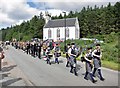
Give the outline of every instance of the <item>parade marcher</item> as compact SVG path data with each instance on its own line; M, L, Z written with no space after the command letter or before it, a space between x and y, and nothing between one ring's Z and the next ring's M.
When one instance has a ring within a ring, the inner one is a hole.
M60 48L58 44L58 42L55 47L55 52L54 53L55 59L55 63L56 63L60 64L59 63L58 57L60 56Z
M84 59L86 67L86 71L84 79L88 80L87 76L90 75L90 77L93 83L97 82L98 81L94 79L92 73L93 63L92 65L93 59L92 52L92 48L90 47L91 48L87 48L87 52L84 57L85 61Z
M97 70L100 78L100 80L104 81L105 80L102 75L101 70L101 61L102 53L100 48L100 44L96 44L96 49L93 51L92 55L93 53L93 60L94 66L93 75L95 78L95 74Z
M41 59L41 43L38 43L38 47L37 45L38 49L38 58Z
M48 47L46 51L46 55L47 59L46 61L48 62L46 63L51 65L50 59L51 59L50 51L50 47Z
M70 44L67 44L66 52L66 56L67 60L66 67L69 67L70 62L69 64L69 58L68 51L70 47Z
M70 64L71 68L70 73L73 73L73 69L74 70L74 74L77 76L78 75L76 69L76 64L75 60L76 56L75 47L75 43L73 43L72 42L71 47L68 51L68 55L70 56Z
M44 43L42 47L43 47L43 54L45 57L46 48L47 50L47 45Z
M53 43L55 42L53 41L52 39L49 43L50 50L52 50L54 47Z
M17 49L17 42L14 43L14 48Z
M29 41L26 45L26 49L27 51L26 50L27 54L30 54L30 44Z
M36 43L32 42L31 47L31 54L34 58L35 56L35 44Z

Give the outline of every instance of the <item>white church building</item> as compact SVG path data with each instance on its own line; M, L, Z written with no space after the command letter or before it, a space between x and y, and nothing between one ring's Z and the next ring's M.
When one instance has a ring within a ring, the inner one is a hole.
M76 16L76 18L72 18L60 19L50 20L52 19L48 16L47 15L45 20L46 22L43 28L43 40L49 39L53 39L54 41L61 40L65 40L65 29L66 31L66 40L69 39L79 39L80 34L79 30L80 31L78 19ZM65 26L66 24L66 28Z

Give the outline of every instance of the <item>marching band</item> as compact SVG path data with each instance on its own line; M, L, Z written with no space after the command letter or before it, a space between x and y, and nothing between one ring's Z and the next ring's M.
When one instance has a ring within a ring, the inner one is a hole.
M98 72L99 77L101 81L103 81L106 79L102 76L101 67L101 60L102 54L100 46L100 44L96 44L96 47L93 51L92 47L87 47L86 53L83 55L84 52L83 51L82 46L79 50L75 43L70 43L72 44L67 44L66 51L66 57L67 61L66 63L66 67L70 67L70 73L72 73L76 76L78 76L77 69L77 62L76 58L80 56L81 60L81 62L85 62L86 71L85 74L84 79L87 80L88 80L88 75L89 75L92 82L95 83L98 81L96 79L95 81L96 74L94 73ZM51 65L51 58L54 58L54 62L58 64L59 64L59 58L61 55L60 47L60 43L58 42L54 42L50 40L46 41L39 41L23 42L12 42L12 44L11 45L17 49L21 49L28 54L29 54L34 57L38 57L39 59L46 58L46 60L44 60L48 63L47 64Z

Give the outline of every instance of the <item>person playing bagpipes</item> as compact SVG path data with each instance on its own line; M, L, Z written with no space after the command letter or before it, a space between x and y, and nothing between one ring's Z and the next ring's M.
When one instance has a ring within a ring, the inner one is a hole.
M59 58L61 56L59 44L57 42L56 45L54 49L55 62L56 63L60 64L59 63L58 57Z
M92 54L93 54L93 61L94 67L93 74L94 78L95 76L96 71L98 71L99 76L101 81L104 81L105 80L102 75L101 70L101 60L102 54L100 46L100 44L96 44L96 47Z
M87 51L84 57L85 67L86 67L86 71L84 79L88 80L87 76L89 75L93 83L97 82L98 81L94 79L92 73L93 63L92 65L93 60L92 51L92 47L88 47L90 48L87 48Z
M70 73L73 73L77 76L78 75L76 69L76 59L75 61L76 57L75 47L75 43L73 43L72 42L71 47L68 51L68 54L70 58L69 57L70 64L71 70L70 68Z

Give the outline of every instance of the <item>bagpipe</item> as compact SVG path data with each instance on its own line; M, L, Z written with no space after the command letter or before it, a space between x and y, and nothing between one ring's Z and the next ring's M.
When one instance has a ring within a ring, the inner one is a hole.
M86 55L86 58L88 58L90 60L94 59L93 58L92 53L90 53L90 55L89 53L87 57ZM85 58L85 56L82 56L81 58L81 62L87 62L87 60ZM84 51L83 54L85 55Z
M76 52L75 50L76 54L76 57L74 58L77 58L81 55L82 51L82 47L80 47Z

